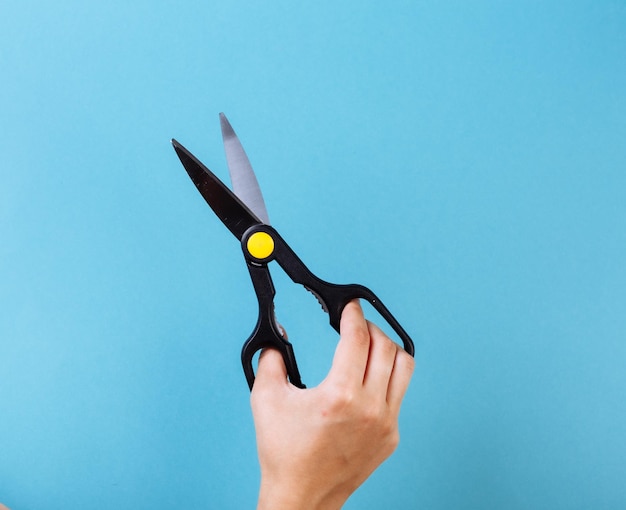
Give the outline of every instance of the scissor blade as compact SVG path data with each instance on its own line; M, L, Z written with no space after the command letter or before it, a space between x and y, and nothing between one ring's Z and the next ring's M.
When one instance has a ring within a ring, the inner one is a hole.
M172 143L178 156L191 179L205 200L228 229L240 240L247 229L261 222L235 194L216 176L183 146L173 138Z
M269 224L269 218L262 194L257 180L248 158L237 136L228 120L224 114L220 112L220 121L224 147L233 190L239 199L246 204L251 211L265 224Z

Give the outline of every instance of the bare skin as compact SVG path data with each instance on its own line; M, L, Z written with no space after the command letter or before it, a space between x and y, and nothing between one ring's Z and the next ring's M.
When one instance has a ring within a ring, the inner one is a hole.
M399 443L398 417L402 401L414 369L414 359L389 339L377 326L366 321L358 301L353 301L344 308L341 323L341 336L329 374L319 386L311 389L299 389L288 383L283 359L277 351L267 350L262 353L251 398L256 430L258 454L261 467L261 485L257 510L297 509L302 510L339 510L348 498L395 449Z

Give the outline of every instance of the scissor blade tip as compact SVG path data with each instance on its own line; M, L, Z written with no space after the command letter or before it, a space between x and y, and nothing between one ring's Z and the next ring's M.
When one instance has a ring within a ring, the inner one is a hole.
M173 138L172 137L171 142L173 146L177 153L178 152L184 151L186 150L182 144L175 139Z
M231 125L226 116L222 113L220 113L220 122L222 133L223 138L227 138L234 137L235 135L234 131Z

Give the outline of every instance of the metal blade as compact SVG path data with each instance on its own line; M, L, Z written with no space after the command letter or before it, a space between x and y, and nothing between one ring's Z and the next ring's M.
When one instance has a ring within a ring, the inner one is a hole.
M190 177L202 196L228 229L240 240L247 229L262 222L242 201L218 178L182 145L173 139L172 144L178 156Z
M254 172L247 156L237 136L225 115L220 112L220 121L224 147L232 185L234 192L263 223L269 224L269 218L262 194Z

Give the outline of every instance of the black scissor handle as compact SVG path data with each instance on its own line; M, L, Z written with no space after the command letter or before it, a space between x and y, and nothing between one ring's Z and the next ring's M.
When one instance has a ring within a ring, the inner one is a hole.
M414 345L412 340L408 334L378 297L368 288L358 284L352 284L342 285L329 283L318 279L313 286L305 285L311 292L315 294L324 309L329 315L329 320L332 327L338 332L340 332L340 321L343 310L348 303L354 299L363 299L370 303L373 307L389 325L398 336L402 342L405 351L412 356L414 356Z
M344 308L352 299L363 299L370 303L399 337L406 352L414 356L414 345L412 339L387 308L371 290L364 286L356 284L339 285L330 283L320 279L311 272L276 231L268 225L258 224L248 229L242 238L242 246L259 302L259 318L255 330L244 346L242 353L242 360L248 384L251 388L254 378L252 367L252 357L259 350L266 347L274 347L280 351L285 362L290 380L294 385L303 388L291 344L278 332L274 317L273 300L275 292L267 264L274 259L293 281L302 285L315 295L325 311L329 314L329 320L332 327L339 333L341 316Z
M251 391L255 378L253 366L253 359L256 353L266 348L274 348L281 353L286 367L290 382L297 387L304 388L298 368L292 346L278 326L274 314L274 301L275 291L267 264L257 264L248 260L247 264L256 294L259 306L259 314L256 326L253 332L243 345L241 356L242 364L245 376Z
M302 285L314 294L318 299L324 310L328 313L331 326L338 332L342 312L348 302L354 299L363 299L369 302L388 324L400 339L406 352L412 356L414 355L414 343L408 334L378 297L367 287L356 284L339 285L327 282L314 275L305 265L279 234L270 225L258 224L247 230L242 239L242 245L246 258L250 263L265 264L272 260L276 260L286 273L294 282ZM260 250L256 252L254 245L255 238L262 241ZM255 252L263 257L255 257Z

